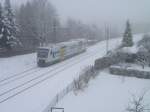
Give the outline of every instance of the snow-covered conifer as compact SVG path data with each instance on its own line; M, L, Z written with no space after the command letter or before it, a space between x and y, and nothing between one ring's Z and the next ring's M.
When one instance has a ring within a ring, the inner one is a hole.
M5 28L5 18L3 13L3 9L1 3L0 4L0 47L5 48L7 47L8 38L7 40L6 36L4 36Z
M1 43L2 34L3 24L3 15L2 6L0 2L0 43ZM2 44L0 44L0 45L1 45Z
M4 27L5 25L3 33L4 38L8 39L7 40L6 48L7 47L9 49L13 48L11 47L17 44L19 42L17 38L16 39L16 35L18 28L17 30L17 25L16 25L13 11L11 7L10 0L5 0L4 9Z
M124 47L128 47L133 46L134 42L133 44L132 35L132 33L130 24L129 19L126 24L126 27L125 32L123 36L122 45Z

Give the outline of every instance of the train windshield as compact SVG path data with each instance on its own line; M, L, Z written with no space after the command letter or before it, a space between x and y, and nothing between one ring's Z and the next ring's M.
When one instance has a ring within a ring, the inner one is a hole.
M44 58L47 58L48 56L48 54L49 50L47 49L38 49L38 55L37 53L38 57Z

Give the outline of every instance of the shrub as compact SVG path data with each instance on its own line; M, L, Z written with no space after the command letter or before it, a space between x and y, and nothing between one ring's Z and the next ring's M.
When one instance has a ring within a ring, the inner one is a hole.
M142 37L144 38L138 42L138 46L142 48L144 48L140 50L142 51L146 51L150 52L150 35L146 34Z
M74 80L74 91L77 91L82 90L86 87L88 86L89 81L93 78L95 78L98 74L98 73L94 68L93 66L88 66L84 68L80 74L78 78L79 79Z

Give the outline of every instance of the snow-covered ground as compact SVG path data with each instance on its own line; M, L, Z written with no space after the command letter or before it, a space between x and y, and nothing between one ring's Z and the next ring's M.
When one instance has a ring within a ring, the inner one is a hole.
M30 54L26 55L18 56L7 58L0 58L0 71L1 71L0 75L0 79L10 76L14 75L21 72L32 68L32 67L36 67L36 57L35 59L36 54L34 53L35 54Z
M138 64L125 63L120 63L116 65L111 66L114 68L121 68L131 70L137 70L146 72L150 72L150 67L148 66L144 66L144 69L143 66L137 65Z
M124 78L119 76L110 75L109 73L105 72L101 72L97 78L93 80L89 83L89 87L84 90L85 91L79 92L77 96L72 92L67 95L57 106L59 107L63 107L65 110L65 112L124 112L132 98L132 95L134 95L138 97L142 95L143 95L144 92L147 91L144 98L145 104L150 104L150 80L145 80L134 78L127 78L129 77Z
M96 59L105 55L106 53L105 49L106 45L106 44L105 40L87 49L87 52L81 54L72 58L57 64L44 68L40 68L36 67L36 54L32 54L20 56L17 56L9 58L1 58L0 61L0 72L1 70L0 79L0 111L5 112L42 112L47 106L56 94L66 87L66 86L72 82L74 78L78 76L79 72L86 66L94 64L95 59ZM109 49L113 49L118 45L120 44L120 39L112 39L111 41L110 39L110 44ZM134 37L136 42L138 40L142 37L139 35ZM23 73L19 75L18 74L18 73ZM4 79L9 78L6 80ZM11 77L14 76L16 77Z

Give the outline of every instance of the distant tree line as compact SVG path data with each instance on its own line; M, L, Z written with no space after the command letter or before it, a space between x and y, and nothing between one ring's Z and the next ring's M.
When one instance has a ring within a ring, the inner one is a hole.
M51 43L56 43L73 39L81 38L85 38L93 40L100 40L104 39L103 33L102 29L101 29L95 25L91 25L85 24L83 22L72 19L70 19L66 20L66 22L62 24L55 8L49 1L50 0L31 0L22 5L18 8L14 12L11 6L10 0L5 0L4 6L0 4L0 48L4 48L8 49L8 50L21 48L26 49L34 49L38 47L43 45L47 45ZM116 35L113 31L112 34Z
M31 0L33 1L28 1L28 2L20 6L20 7L16 12L16 19L19 26L19 32L17 36L22 43L22 45L26 48L35 48L41 45L46 45L52 43L56 43L69 40L72 39L81 38L96 39L101 38L101 34L100 30L97 26L93 25L88 25L81 22L73 19L69 19L63 24L61 24L59 16L54 6L47 0Z
M57 28L60 28L60 24L58 16L55 9L50 2L47 1L49 0L31 0L33 1L29 1L25 4L21 5L21 7L17 10L16 14L17 22L19 25L20 33L19 31L18 36L22 43L24 47L31 47L31 48L39 46L40 44L56 42L57 41L57 37L53 35L55 35L56 35ZM54 34L54 30L55 30L55 34Z
M101 30L95 25L88 25L81 22L73 19L69 19L62 25L60 21L59 15L58 15L56 10L52 4L47 0L31 0L33 1L29 1L25 4L21 5L20 9L16 12L17 23L19 23L19 30L20 28L19 36L18 36L25 47L36 47L40 45L52 43L58 43L56 42L66 41L70 39L82 38L95 39L100 39L102 38L101 34Z

